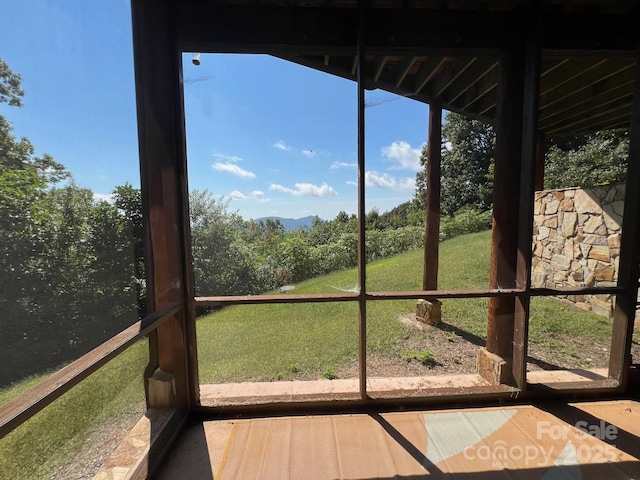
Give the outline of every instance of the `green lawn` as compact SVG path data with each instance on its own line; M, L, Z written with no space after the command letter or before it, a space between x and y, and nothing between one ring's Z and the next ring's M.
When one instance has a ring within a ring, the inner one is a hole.
M148 348L146 340L134 345L5 437L0 440L0 480L28 480L49 478L52 472L73 462L74 454L83 448L91 434L99 430L103 424L114 421L125 415L134 414L140 418L146 409L144 396L143 373L148 360ZM43 375L28 379L0 392L0 405L47 377Z
M200 379L202 383L213 383L286 379L315 379L357 359L358 320L357 303L341 303L230 306L200 318L197 323ZM488 231L453 238L441 243L439 289L488 289L490 235ZM611 323L599 316L565 309L553 299L536 298L532 303L530 328L532 342L546 343L553 347L554 338L563 333L608 341L611 334ZM367 303L367 351L400 358L404 352L398 350L397 340L407 334L407 328L397 321L399 314L415 312L415 301L377 301ZM422 289L422 250L416 250L367 265L367 291L405 291ZM486 338L487 299L443 300L443 321L478 337ZM348 289L353 287L355 270L347 270L309 280L296 285L295 293L322 293L333 287Z

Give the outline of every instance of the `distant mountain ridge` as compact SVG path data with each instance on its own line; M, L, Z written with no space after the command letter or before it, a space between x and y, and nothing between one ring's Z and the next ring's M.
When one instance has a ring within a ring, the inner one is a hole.
M306 227L311 228L313 219L316 217L312 215L301 218L294 219L292 218L286 218L273 216L265 217L254 219L255 222L265 221L269 219L272 220L278 220L282 223L286 230L294 230L298 228L306 226Z

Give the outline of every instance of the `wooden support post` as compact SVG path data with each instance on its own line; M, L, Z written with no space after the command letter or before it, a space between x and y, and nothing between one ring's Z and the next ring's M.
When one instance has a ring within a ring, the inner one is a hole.
M193 294L190 270L186 172L186 153L181 78L181 53L177 46L175 22L175 3L149 0L132 0L133 34L142 194L145 235L145 257L147 273L147 296L149 309L157 310L172 302L181 302L184 306L183 310L157 329L154 348L150 352L158 358L150 358L150 362L172 378L172 394L163 400L170 399L173 407L187 409L196 401L194 322L191 301ZM149 404L153 407L153 398L148 398Z
M618 281L618 285L624 287L624 293L617 295L613 317L613 328L610 353L609 376L619 381L622 390L628 387L631 358L630 352L637 299L640 270L640 41L638 45L631 123L630 128L630 140L627 179L622 227L622 237L620 249Z
M429 123L426 174L427 179L425 209L424 263L423 276L423 290L437 290L438 278L439 243L440 217L441 173L441 137L442 107L441 102L437 101L429 105Z
M425 223L424 246L423 284L423 290L437 290L438 280L439 249L441 178L441 141L442 119L442 102L438 100L431 103L429 107L429 118L427 152L426 177L427 182L425 196ZM441 319L441 303L437 301L420 300L417 305L416 316L419 320L432 325L439 323Z
M546 136L542 133L538 133L536 139L535 173L535 190L540 191L544 190L545 163L546 145Z
M357 57L357 120L358 130L357 134L358 176L358 253L359 313L358 321L359 327L359 391L361 400L366 401L368 397L367 392L367 349L366 294L367 290L366 279L366 258L365 197L365 180L366 176L365 157L365 90L366 78L364 70L365 58L366 32L367 0L358 0L357 4L358 18Z
M518 217L518 246L516 276L516 286L526 292L515 297L512 373L516 386L522 390L527 389L526 376L530 303L533 218L535 191L539 181L542 187L544 177L544 149L545 143L543 134L537 134L538 118L541 53L541 12L537 9L527 16L528 24L525 41L524 56L525 61L522 130L522 139L519 206Z
M524 85L525 57L522 47L515 38L514 46L502 52L499 69L495 158L490 277L490 287L495 289L514 288L516 284L516 272L518 248L518 227L522 142L523 99ZM494 383L512 383L511 365L513 350L515 302L513 298L493 297L488 301L487 351L479 350L478 371ZM492 356L497 356L505 362L496 375L495 362Z

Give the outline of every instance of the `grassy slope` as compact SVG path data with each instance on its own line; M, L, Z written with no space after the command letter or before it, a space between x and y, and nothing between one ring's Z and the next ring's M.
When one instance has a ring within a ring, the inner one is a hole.
M339 367L357 358L358 316L356 303L239 306L228 307L200 319L197 323L200 377L202 383L318 378L325 370ZM488 289L490 231L455 238L441 243L439 285L441 289ZM611 328L606 319L590 314L565 310L553 299L534 299L531 314L531 341L546 342L554 348L553 336L563 332L595 339L610 336ZM397 320L399 314L415 312L415 301L378 301L367 304L367 335L368 351L400 357L395 340L405 334L405 328ZM422 276L422 251L417 250L370 264L367 269L368 291L403 291L420 289ZM443 317L446 322L481 338L486 337L487 299L470 299L466 300L447 300L443 302ZM296 293L318 293L332 291L332 286L347 289L354 286L355 270L349 270L316 278L296 285Z
M143 341L134 345L5 437L0 440L0 480L6 480L48 478L57 467L64 465L73 459L73 454L83 447L89 435L100 428L101 424L119 415L144 412L145 408L143 380L143 372L148 360L148 344ZM0 405L43 379L46 375L28 379L0 392Z

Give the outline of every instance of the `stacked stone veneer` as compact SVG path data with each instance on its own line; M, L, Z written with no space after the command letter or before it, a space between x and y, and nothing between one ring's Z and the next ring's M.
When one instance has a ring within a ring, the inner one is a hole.
M625 184L616 184L583 189L570 189L539 191L535 193L532 274L532 286L553 288L572 286L615 286L617 281ZM613 307L613 299L611 295L570 295L563 298L573 302L580 308L611 317Z

